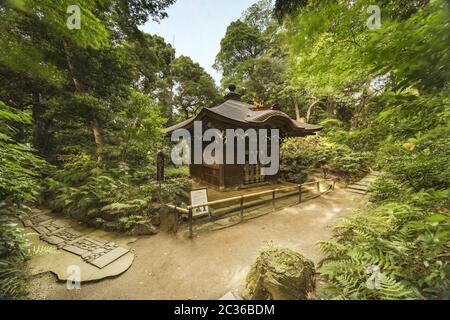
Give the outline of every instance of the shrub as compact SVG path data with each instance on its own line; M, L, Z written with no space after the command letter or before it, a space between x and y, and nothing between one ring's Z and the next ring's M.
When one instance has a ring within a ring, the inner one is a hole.
M144 220L150 220L156 213L153 209L154 203L167 202L177 198L182 199L190 184L188 180L184 178L169 179L160 185L148 175L145 177L141 170L131 170L124 164L116 168L101 169L88 156L81 154L67 159L65 165L44 181L47 189L45 200L53 210L61 212L95 227L103 227L110 230L126 231ZM181 175L181 171L173 176Z
M332 172L336 173L340 176L347 181L353 181L358 179L365 175L369 170L369 163L367 154L358 152L352 152L350 149L344 148L337 152L331 159L329 163Z
M405 184L398 181L387 175L383 175L378 177L375 181L371 183L368 190L369 196L369 202L375 203L389 200L393 200L401 198L407 190L405 190Z
M450 183L450 168L448 165L448 156L450 152L450 144L448 137L450 132L448 128L437 128L424 135L409 139L405 142L401 143L388 143L380 152L378 157L380 164L384 169L403 181L407 181L417 191L426 188L436 188L434 189L448 188Z
M17 226L15 218L15 214L28 209L23 203L35 201L39 191L39 179L42 172L48 168L48 164L43 160L35 155L30 145L13 138L17 131L16 126L31 124L31 116L27 113L11 109L0 101L0 299L13 299L22 298L25 294L25 279L24 262L28 257L28 243Z
M329 142L327 139L320 136L310 136L305 138L296 138L286 139L283 143L281 150L281 176L286 180L298 183L305 182L307 175L307 170L313 168L317 168L323 165L327 165L331 172L341 177L345 180L354 180L359 178L368 172L369 168L369 157L367 153L361 153L352 151L349 147L343 144Z
M307 177L307 169L313 166L317 161L317 148L321 138L314 136L303 138L289 138L284 140L281 147L281 154L280 175L284 180L295 183L302 183L306 181Z
M28 243L23 236L14 219L11 217L14 209L4 203L0 203L0 289L0 299L6 299L21 298L25 296L26 292L25 279L26 281L26 273L23 267L25 261L27 257L27 251Z
M165 178L168 179L183 178L187 178L189 175L189 166L170 166L165 168Z

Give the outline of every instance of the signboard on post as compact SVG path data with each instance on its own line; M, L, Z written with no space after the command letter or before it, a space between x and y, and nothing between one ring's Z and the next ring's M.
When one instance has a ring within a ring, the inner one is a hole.
M190 194L191 202L191 206L204 205L206 205L196 208L192 209L192 215L195 216L199 216L207 214L209 214L209 208L206 204L208 203L208 199L207 188L203 188L199 189L191 190Z

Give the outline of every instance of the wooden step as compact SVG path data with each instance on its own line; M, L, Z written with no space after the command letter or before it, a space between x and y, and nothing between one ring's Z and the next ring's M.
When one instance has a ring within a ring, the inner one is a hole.
M364 191L359 190L355 189L345 189L349 192L363 195L366 195L366 192Z
M377 179L379 177L373 176L367 176L363 178L359 181L373 181Z
M369 187L370 183L357 182L353 184L353 185L365 187Z
M356 184L369 185L375 181L375 179L373 180L364 180L364 179L360 181L354 184Z
M357 190L366 191L368 190L368 186L354 185L349 185L348 187L349 189L353 189Z

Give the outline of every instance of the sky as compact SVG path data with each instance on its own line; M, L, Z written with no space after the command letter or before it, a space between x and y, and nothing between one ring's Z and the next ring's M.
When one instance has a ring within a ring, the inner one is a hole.
M215 80L218 85L220 84L221 74L212 67L216 56L220 49L220 42L224 35L229 24L241 17L242 12L258 0L179 0L167 9L169 17L157 23L153 21L148 22L140 29L147 33L161 35L169 44L175 42L176 56L185 55L190 56L194 61L199 63Z

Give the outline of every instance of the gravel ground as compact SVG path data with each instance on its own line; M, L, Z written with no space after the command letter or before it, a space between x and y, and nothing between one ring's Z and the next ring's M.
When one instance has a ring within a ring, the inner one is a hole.
M135 260L129 270L117 277L96 282L83 284L80 290L67 290L65 282L56 282L55 277L48 273L30 278L30 298L35 299L218 299L230 291L238 293L242 290L246 276L260 249L266 242L271 241L275 244L290 248L299 252L316 263L323 257L315 245L317 241L330 238L331 234L330 227L335 224L339 218L350 215L353 210L364 203L362 196L350 193L343 190L337 190L321 197L222 230L202 233L193 240L188 240L180 235L176 236L164 234L141 238L130 245L136 254Z

